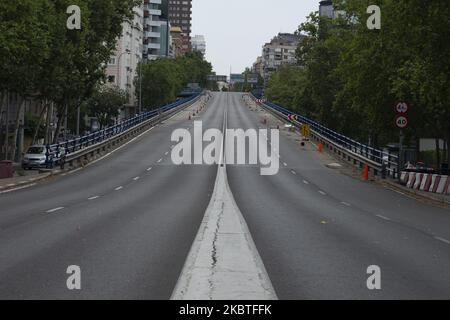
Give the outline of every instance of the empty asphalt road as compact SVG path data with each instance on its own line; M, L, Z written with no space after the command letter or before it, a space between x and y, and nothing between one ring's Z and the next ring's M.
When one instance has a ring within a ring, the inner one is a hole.
M0 299L169 299L176 285L211 198L217 174L217 166L194 165L174 166L171 160L171 133L178 128L193 129L193 121L188 119L189 109L163 123L106 158L76 172L50 180L29 188L0 195ZM261 176L259 166L241 165L227 165L229 187L244 218L277 296L281 299L398 299L403 298L450 299L450 210L434 207L371 183L366 183L327 168L322 157L310 146L304 150L281 133L279 149L273 150L280 157L280 172L273 176ZM204 129L215 128L223 130L224 114L228 114L228 128L262 129L261 114L251 110L244 104L240 93L214 93L206 109L194 120L202 120ZM68 265L79 265L82 271L82 291L69 291L66 286ZM367 268L374 264L381 268L381 290L367 290Z

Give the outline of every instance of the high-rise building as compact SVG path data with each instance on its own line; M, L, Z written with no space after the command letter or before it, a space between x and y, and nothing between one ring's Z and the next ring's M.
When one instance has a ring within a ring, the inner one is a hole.
M191 50L191 40L190 36L191 32L192 8L192 0L162 0L164 1L168 1L168 12L169 20L172 26L176 27L180 27L182 31L182 39L183 43L182 46L183 54Z
M195 35L191 40L192 49L201 52L205 57L206 51L206 44L205 37L202 35Z

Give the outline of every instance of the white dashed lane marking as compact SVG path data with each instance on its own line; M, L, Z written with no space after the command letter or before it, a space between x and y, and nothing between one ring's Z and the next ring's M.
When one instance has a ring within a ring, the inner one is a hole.
M349 207L352 205L346 202L341 202L341 204Z
M324 191L320 190L318 191L321 195L326 196L327 195Z
M303 180L303 182L305 185L309 185L309 182L305 180Z
M147 170L148 172L152 170L152 167L149 167Z
M140 177L136 177L132 180L136 181L140 179Z
M162 158L157 161L159 163L161 163L163 159Z
M115 191L118 191L124 189L122 188L124 187L120 186L116 188L115 187Z
M88 200L94 200L99 198L99 196L95 196L88 198Z
M48 213L53 213L61 210L65 208L63 207L56 207L58 208L51 209L45 212Z

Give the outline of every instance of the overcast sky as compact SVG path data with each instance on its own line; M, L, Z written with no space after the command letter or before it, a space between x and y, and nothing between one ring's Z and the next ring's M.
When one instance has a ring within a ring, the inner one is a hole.
M280 32L294 32L301 23L305 21L310 12L318 11L319 0L193 0L193 27L192 36L199 34L204 35L206 39L207 55L207 60L213 64L214 70L217 74L229 75L231 65L233 73L238 73L244 71L246 67L250 67L256 59L262 52L262 46Z

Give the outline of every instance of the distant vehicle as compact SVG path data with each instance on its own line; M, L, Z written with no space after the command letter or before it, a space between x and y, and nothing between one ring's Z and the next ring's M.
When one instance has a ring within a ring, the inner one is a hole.
M22 164L22 168L26 170L27 169L45 168L47 165L46 161L47 159L47 147L44 145L34 145L29 147L23 157ZM62 149L58 157L51 155L49 161L53 164L57 164L64 161L65 151Z

